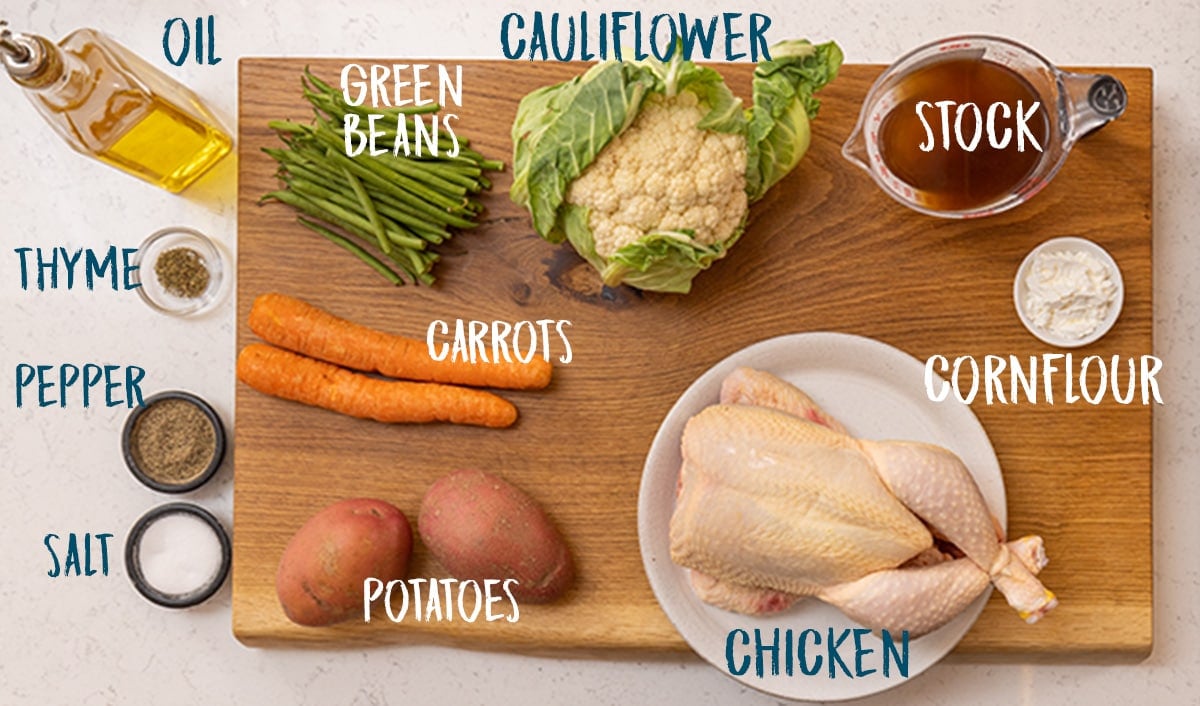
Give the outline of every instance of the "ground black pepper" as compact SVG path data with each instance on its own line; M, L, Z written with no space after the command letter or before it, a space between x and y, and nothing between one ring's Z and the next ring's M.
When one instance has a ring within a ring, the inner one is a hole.
M203 411L190 402L179 399L165 399L154 403L143 411L135 423L131 436L131 448L135 461L145 474L154 480L166 484L181 484L196 478L206 470L216 451L216 432L212 423Z
M193 249L185 247L177 247L161 252L155 263L155 273L161 286L169 293L182 298L196 298L205 292L210 280L210 274L206 266L202 255Z

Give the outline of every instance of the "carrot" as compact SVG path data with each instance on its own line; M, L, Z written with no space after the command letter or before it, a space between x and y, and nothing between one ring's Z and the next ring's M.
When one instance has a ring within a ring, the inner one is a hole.
M388 377L485 387L516 389L537 389L546 387L551 380L552 364L540 357L534 357L529 363L511 362L474 363L445 359L436 362L430 355L425 341L385 333L340 318L298 299L277 293L267 293L256 298L248 318L250 329L268 343L355 370L380 373Z
M517 410L511 403L489 392L439 384L380 380L264 344L250 344L238 355L237 378L262 393L327 409L351 416L392 423L439 421L499 428L511 426L517 418Z

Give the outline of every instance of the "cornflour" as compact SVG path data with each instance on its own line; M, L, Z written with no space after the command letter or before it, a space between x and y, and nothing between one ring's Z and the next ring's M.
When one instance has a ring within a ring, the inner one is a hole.
M1039 253L1032 262L1025 279L1027 294L1024 304L1026 314L1035 326L1057 337L1072 340L1084 338L1094 332L1104 320L1115 300L1117 289L1111 270L1102 260L1086 252L1068 250Z

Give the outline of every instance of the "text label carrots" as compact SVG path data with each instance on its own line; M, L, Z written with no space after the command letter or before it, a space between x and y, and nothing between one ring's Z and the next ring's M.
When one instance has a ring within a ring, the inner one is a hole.
M540 354L544 360L551 360L552 339L557 336L564 351L558 358L559 363L568 364L572 361L572 350L564 329L572 325L572 321L547 319L511 323L504 321L482 321L457 319L454 324L452 343L439 341L438 336L447 336L452 328L445 320L432 321L427 330L427 346L430 357L436 361L442 361L496 364L518 362L526 365Z

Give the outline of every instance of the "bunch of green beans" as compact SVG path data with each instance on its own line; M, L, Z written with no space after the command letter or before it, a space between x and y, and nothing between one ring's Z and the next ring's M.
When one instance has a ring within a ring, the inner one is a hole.
M369 155L367 149L352 157L346 154L343 126L347 113L357 114L364 125L371 114L383 115L386 123L395 124L409 115L433 113L440 109L437 105L377 109L347 104L341 93L306 70L302 82L305 97L313 107L315 116L312 125L280 120L269 122L287 148L263 150L280 164L277 174L285 187L264 195L261 201L277 200L301 212L300 223L359 257L395 285L405 283L397 268L415 283L433 284L432 268L439 258L433 247L450 239L453 229L471 229L483 207L474 196L492 185L483 172L503 170L503 162L490 160L468 147L466 138L457 137L458 153L449 157L456 140L439 130L437 153ZM355 240L379 251L389 264ZM397 136L385 130L384 137L390 141ZM346 236L330 229L339 228Z

